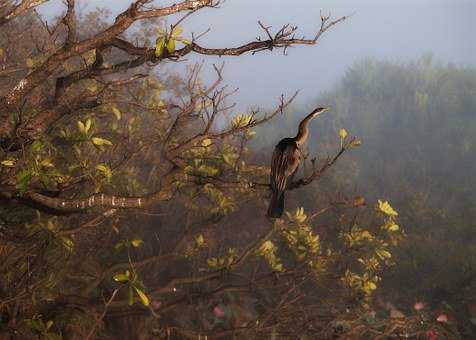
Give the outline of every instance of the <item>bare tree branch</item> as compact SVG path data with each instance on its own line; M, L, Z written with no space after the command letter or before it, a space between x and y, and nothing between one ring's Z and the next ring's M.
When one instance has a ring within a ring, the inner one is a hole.
M13 19L23 14L27 11L44 3L50 0L23 0L20 4L16 6L8 13L4 16L0 18L0 28L3 24L4 25Z
M137 197L122 197L101 193L95 194L83 199L68 199L51 197L35 192L29 192L24 195L30 199L47 207L60 211L79 211L94 208L114 208L118 209L125 208L144 208L170 199L173 194L172 189L174 175L178 172L179 168L172 168L167 174L162 177L161 182L161 189L154 193L145 196Z
M63 19L63 23L67 26L68 30L68 33L65 46L67 49L69 46L73 46L76 41L77 37L76 29L75 8L75 0L67 0L67 12L64 18Z

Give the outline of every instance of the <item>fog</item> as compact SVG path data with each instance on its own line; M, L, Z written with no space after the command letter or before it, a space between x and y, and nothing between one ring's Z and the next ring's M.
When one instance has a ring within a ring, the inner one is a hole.
M321 91L330 87L354 61L368 57L401 61L417 58L426 53L432 53L435 59L444 63L476 65L476 3L471 0L363 0L359 1L343 0L296 0L292 1L278 0L248 0L224 1L219 9L206 9L183 23L184 31L198 33L212 29L200 42L205 47L231 47L251 41L263 33L258 25L258 20L276 30L288 23L299 27L299 33L311 38L320 25L320 10L325 14L330 12L334 17L351 16L347 20L325 33L317 46L301 46L290 48L286 56L279 50L271 52L267 51L254 55L219 58L196 56L188 58L192 62L206 60L207 64L225 62L225 81L232 87L240 89L234 98L238 109L245 109L251 105L263 107L275 103L282 93L289 94L297 90L301 91L298 101L306 102L318 96ZM119 0L83 1L78 4L85 12L98 6L111 9L114 15L125 9L131 1ZM65 9L60 1L53 1L41 7L41 13L46 16L55 16ZM174 70L183 69L182 65L168 65ZM161 1L162 5L171 1Z
M0 6L0 296L0 338L15 339L343 339L476 339L476 14L476 0L224 0L218 8L202 8L181 23L181 37L155 34L154 22L136 22L124 33L118 33L134 16L119 21L108 37L98 36L133 0L76 0L76 16L65 16L66 0L50 0L36 8L51 26L59 23L54 33L30 10L10 20L17 1L9 0ZM347 18L324 33L316 45L267 50L231 57L204 56L182 48L182 39L211 30L197 41L200 46L211 48L236 47L266 36L257 21L277 32L285 24L298 26L297 37L313 38L321 25L321 15ZM154 55L127 45L142 40L159 46ZM299 96L288 106L276 108L282 94L289 96L299 89ZM215 65L224 63L223 80L215 82ZM159 26L175 24L182 16L169 16ZM156 7L180 2L155 0ZM76 37L89 37L85 44ZM189 66L202 63L204 69Z

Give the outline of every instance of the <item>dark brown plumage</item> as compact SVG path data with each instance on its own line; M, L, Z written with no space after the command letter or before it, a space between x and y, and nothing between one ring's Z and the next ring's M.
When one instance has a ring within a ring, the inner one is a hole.
M276 146L272 157L271 168L270 182L272 193L271 199L267 213L268 217L275 218L281 217L284 209L284 194L289 185L292 181L293 177L299 166L301 152L301 148L307 139L309 134L309 130L308 126L311 120L319 114L328 110L327 108L317 108L304 118L299 125L298 133L295 137L282 139Z

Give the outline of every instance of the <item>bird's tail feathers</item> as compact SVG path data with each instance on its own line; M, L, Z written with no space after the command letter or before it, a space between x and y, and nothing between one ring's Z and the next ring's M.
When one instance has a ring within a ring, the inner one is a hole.
M272 193L272 195L271 200L269 206L267 214L268 217L273 218L279 218L282 216L284 208L284 191L276 191Z

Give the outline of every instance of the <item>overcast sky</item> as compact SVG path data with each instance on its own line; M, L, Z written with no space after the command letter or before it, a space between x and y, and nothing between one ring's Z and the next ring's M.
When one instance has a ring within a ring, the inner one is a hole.
M319 26L319 11L330 12L335 16L354 14L346 21L326 33L318 46L300 46L289 50L287 56L283 56L281 51L267 52L252 56L220 58L225 61L225 80L229 85L240 89L235 98L239 108L245 108L251 105L266 106L276 101L281 93L290 93L297 89L301 90L299 101L304 102L319 95L321 91L331 87L354 61L367 57L382 58L399 61L417 58L430 51L437 61L476 66L476 0L262 0L226 0L219 9L205 9L183 24L185 32L201 32L211 27L211 31L200 43L208 47L230 47L253 40L259 33L258 20L277 29L283 24L290 23L299 27L299 32L310 38ZM107 7L115 14L127 8L131 0L81 0L86 8ZM60 0L53 0L41 7L41 12L47 16L59 14L64 8ZM196 61L221 62L218 58L197 56L189 60ZM163 6L171 1L157 1Z

